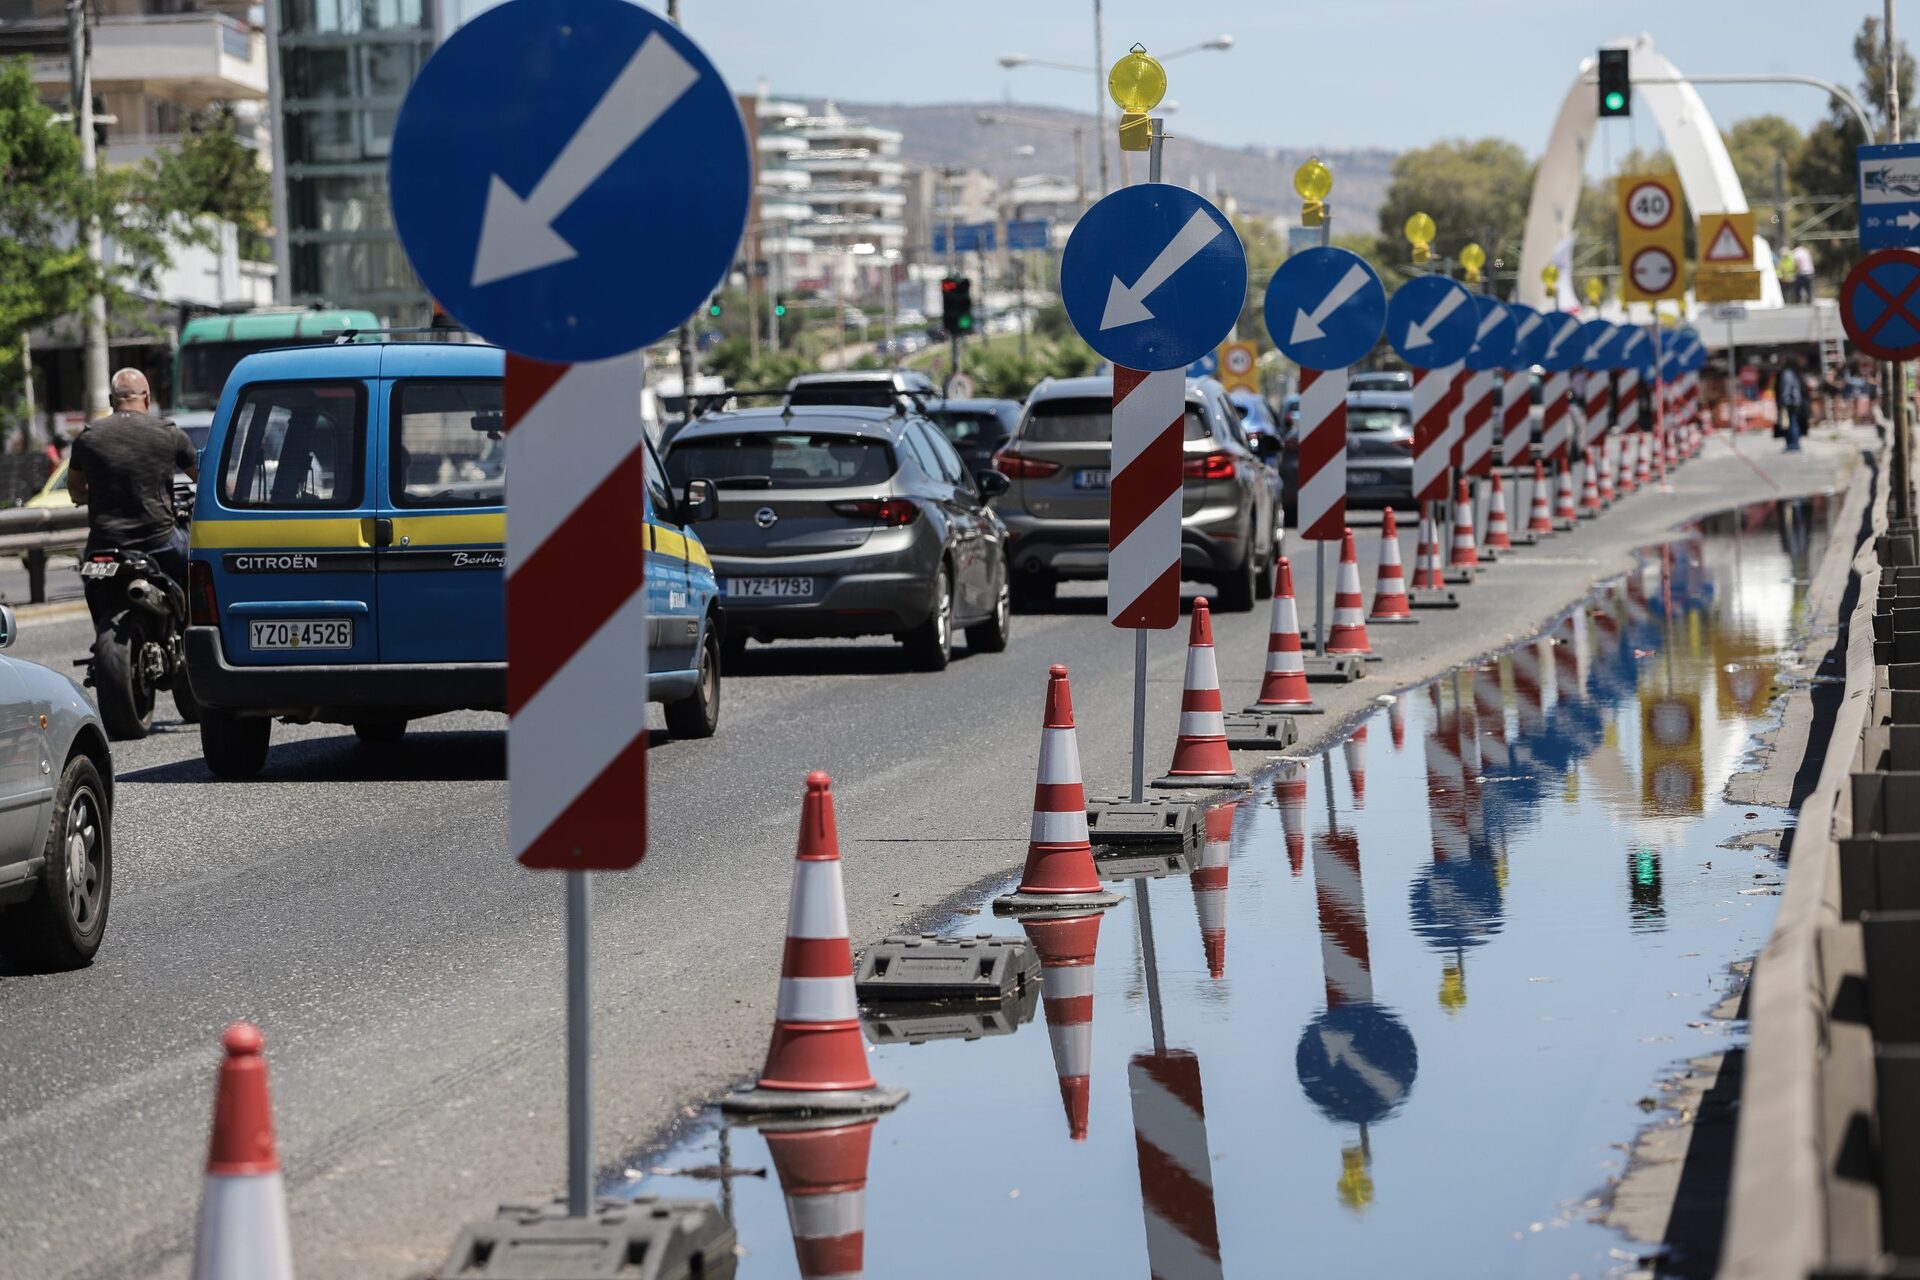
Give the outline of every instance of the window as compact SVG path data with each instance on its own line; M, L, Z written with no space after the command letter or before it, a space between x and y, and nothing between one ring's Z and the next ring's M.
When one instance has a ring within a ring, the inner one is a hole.
M947 439L953 443L994 442L1004 438L1005 429L997 415L985 412L968 412L939 410L931 415Z
M1110 443L1112 432L1112 404L1109 398L1064 398L1040 400L1031 406L1026 424L1020 436L1023 443L1039 444L1060 443ZM1185 406L1184 439L1203 440L1211 438L1211 431L1202 406L1189 401Z
M396 507L494 507L505 500L505 448L502 382L494 379L403 382L394 391L390 494Z
M896 464L892 449L885 440L854 435L797 431L775 431L704 437L677 440L666 459L667 474L676 486L683 486L691 478L708 478L721 487L750 488L830 488L882 484L894 474Z
M365 409L365 389L357 383L257 385L246 392L237 410L221 468L221 503L232 508L346 509L360 503Z
M912 434L923 438L926 450L932 453L936 464L932 474L943 477L947 482L964 488L967 482L967 473L958 456L944 437L937 431L922 423L914 423L911 429Z
M1363 407L1349 404L1347 408L1347 427L1350 432L1379 432L1411 427L1411 411L1401 408L1370 406Z
M911 423L904 435L904 442L925 477L938 482L942 477L938 460L924 434Z
M651 444L643 442L644 462L646 485L656 520L672 520L676 517L677 505L663 469Z

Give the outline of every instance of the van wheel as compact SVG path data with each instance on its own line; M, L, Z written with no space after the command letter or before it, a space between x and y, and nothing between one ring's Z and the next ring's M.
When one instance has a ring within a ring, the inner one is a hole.
M943 562L936 574L932 610L926 621L910 631L900 634L910 662L916 670L934 672L946 669L951 659L953 598L950 575Z
M409 723L406 719L362 722L353 725L354 733L361 743L369 745L389 745L400 742L406 732Z
M155 707L155 691L148 682L139 655L146 642L143 628L130 617L123 615L96 636L92 673L102 721L110 737L116 740L143 739L150 731Z
M701 739L711 737L717 730L720 717L720 688L722 665L720 646L709 626L702 644L699 674L694 691L685 697L664 705L666 726L675 739Z
M262 770L268 754L272 723L267 717L241 717L211 708L203 708L200 729L203 760L217 777L232 779L252 778Z
M104 785L93 762L82 754L69 761L61 777L43 850L44 859L35 896L0 912L0 947L15 961L35 970L74 969L91 963L102 941L111 898L112 858L110 813Z

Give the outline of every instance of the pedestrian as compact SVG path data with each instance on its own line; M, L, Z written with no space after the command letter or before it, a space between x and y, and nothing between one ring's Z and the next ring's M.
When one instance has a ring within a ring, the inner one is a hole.
M1813 300L1813 285L1815 266L1813 255L1809 247L1803 242L1794 247L1791 252L1793 266L1796 301L1805 304L1811 304Z
M1801 357L1796 353L1790 353L1782 360L1776 379L1774 391L1776 404L1785 436L1784 452L1801 452L1801 438L1805 428L1808 405L1806 384L1801 369Z
M1795 302L1797 295L1794 276L1795 272L1792 250L1783 246L1776 255L1774 264L1776 276L1779 283L1783 305Z

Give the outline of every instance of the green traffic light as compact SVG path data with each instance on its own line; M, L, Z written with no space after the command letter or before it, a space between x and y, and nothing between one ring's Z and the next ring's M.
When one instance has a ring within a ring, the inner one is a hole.
M1642 887L1650 887L1655 883L1658 872L1657 862L1651 851L1641 850L1635 856L1635 882Z
M721 305L715 304L709 306L709 316L715 318L719 318L722 313Z
M963 331L970 330L973 322L971 316L964 315L958 318L958 328Z
M1609 111L1618 111L1625 105L1625 95L1617 91L1610 91L1605 96L1605 105Z
M776 304L774 311L775 317L783 317L787 312L787 307L783 304Z

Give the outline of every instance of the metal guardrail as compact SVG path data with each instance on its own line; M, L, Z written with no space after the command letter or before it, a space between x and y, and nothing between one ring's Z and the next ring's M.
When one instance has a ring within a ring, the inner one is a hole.
M46 602L46 572L48 556L55 551L76 550L84 546L88 531L88 514L85 507L0 509L0 553L22 553L29 579L29 601L37 604Z

